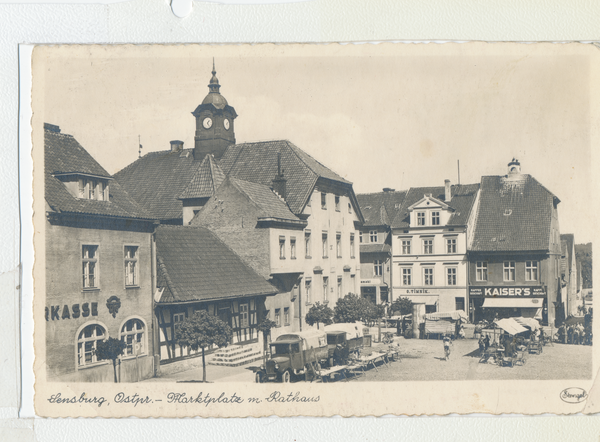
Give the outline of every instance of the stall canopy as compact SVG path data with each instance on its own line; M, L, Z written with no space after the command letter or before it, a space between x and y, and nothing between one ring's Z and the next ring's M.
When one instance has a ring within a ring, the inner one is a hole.
M424 319L433 321L440 320L451 320L456 321L460 319L466 322L468 318L466 314L463 310L455 310L457 311L428 313L424 315Z
M540 324L539 323L536 319L524 317L517 317L513 318L516 322L523 326L528 327L532 330L536 330L540 328Z
M461 320L467 323L467 314L462 310L457 310L457 311L429 313L424 315L425 323L425 334L455 334L455 322Z
M496 322L496 325L501 328L507 332L511 335L515 335L521 333L529 331L522 326L516 321L512 318L506 318L500 320Z

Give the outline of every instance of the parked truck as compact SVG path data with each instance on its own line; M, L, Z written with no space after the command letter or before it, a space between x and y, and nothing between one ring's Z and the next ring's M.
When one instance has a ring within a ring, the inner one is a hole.
M328 354L328 365L331 367L335 365L342 365L347 363L351 355L357 354L364 344L363 339L364 334L363 323L337 323L326 326L324 329L327 334Z
M314 378L320 369L321 364L327 362L328 356L327 335L324 331L316 330L307 330L307 331L285 334L280 336L270 344L270 353L266 362L256 372L255 382L268 382L277 381L286 383L291 381L293 377L304 376L307 381Z

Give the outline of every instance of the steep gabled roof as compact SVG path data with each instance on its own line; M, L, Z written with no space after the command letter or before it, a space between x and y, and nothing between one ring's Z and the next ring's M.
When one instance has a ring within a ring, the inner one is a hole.
M364 194L356 194L364 219L363 227L378 226L389 226L402 206L402 204L408 191L385 191L381 192Z
M192 148L179 151L162 151L149 153L134 162L115 174L115 178L131 196L141 206L156 219L163 220L182 218L183 211L182 204L179 198L195 177L196 173L202 163L194 159Z
M475 225L472 248L473 251L540 251L549 250L550 244L552 211L554 206L555 196L530 175L523 174L519 180L510 179L503 176L483 176L481 182L481 191L478 216Z
M320 163L287 140L270 141L238 144L229 146L220 161L220 165L226 175L248 181L270 186L278 171L278 154L281 154L281 166L284 172L284 176L287 180L287 191L286 200L292 212L296 214L301 213L319 178L323 178L345 184L349 186L352 184Z
M262 218L275 218L283 220L287 220L300 221L300 219L291 212L287 204L270 188L264 185L250 182L230 177L229 179L235 187L247 196L262 212Z
M222 170L218 165L212 154L208 154L204 158L190 183L179 197L179 199L204 198L213 196L214 194L225 178L225 175Z
M151 219L150 215L143 210L110 176L106 170L80 145L73 136L60 133L55 125L55 130L45 130L45 198L50 209L57 212L144 219ZM54 176L67 174L77 176L91 176L104 178L109 180L109 201L101 201L78 198L71 194L63 182Z
M197 226L177 226L161 225L156 230L156 244L158 267L158 288L165 288L159 303L171 303L228 299L238 297L276 294L278 290L253 270L212 232L206 228Z
M451 226L466 225L473 207L480 185L478 184L472 184L464 185L460 184L451 186L451 201L444 203L454 210L448 221L447 225ZM410 188L405 198L401 208L397 213L392 223L392 228L404 228L410 226L410 220L409 207L423 199L424 195L431 194L433 198L443 201L445 200L445 186L438 186L436 187L422 187Z

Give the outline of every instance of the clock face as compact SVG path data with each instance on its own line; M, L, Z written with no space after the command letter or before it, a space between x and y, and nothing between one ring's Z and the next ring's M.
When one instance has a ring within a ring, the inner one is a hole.
M203 126L205 129L209 129L212 125L212 119L208 117L203 120Z
M224 128L227 130L229 130L230 126L230 123L228 119L224 119L223 125L224 123Z

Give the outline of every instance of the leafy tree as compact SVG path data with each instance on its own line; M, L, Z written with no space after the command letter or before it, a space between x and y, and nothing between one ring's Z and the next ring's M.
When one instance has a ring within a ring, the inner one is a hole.
M360 321L371 323L375 322L379 317L383 317L384 311L383 305L380 309L368 299L359 296L355 294L350 293L343 298L339 298L334 309L334 321L337 323L350 323Z
M305 318L306 323L311 326L316 323L319 330L319 324L321 323L325 325L333 324L333 319L334 314L333 310L326 305L316 302L309 310L306 315Z
M408 298L397 298L391 305L391 311L400 315L404 315L411 314L412 312L413 305L412 301Z
M123 354L126 347L125 341L110 337L108 339L98 342L95 352L97 360L112 360L113 364L114 378L114 382L117 383L116 362L119 357Z
M189 348L195 351L201 348L202 352L203 382L206 382L206 373L205 348L215 345L220 348L225 347L232 341L232 330L230 326L216 316L209 314L205 311L198 311L178 324L175 331L175 336L177 341L180 346Z
M276 323L273 321L265 317L257 326L258 331L263 332L263 352L265 359L266 364L266 353L268 346L268 338L270 335L272 328L276 327Z
M592 243L588 243L586 244L576 244L575 249L577 269L581 271L582 283L582 288L593 288L592 255Z

